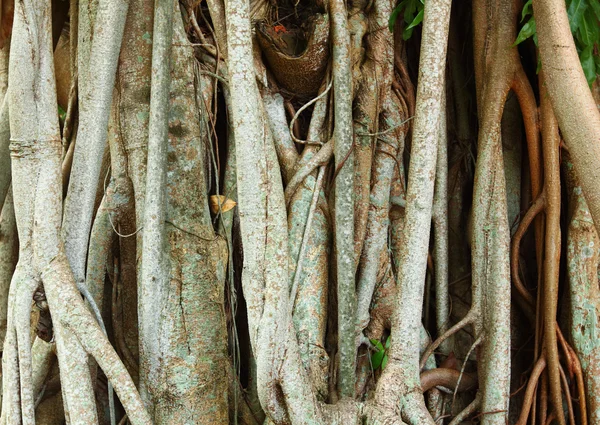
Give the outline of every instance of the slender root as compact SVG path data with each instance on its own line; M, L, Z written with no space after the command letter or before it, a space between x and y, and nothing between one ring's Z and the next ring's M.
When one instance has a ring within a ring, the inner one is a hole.
M449 425L457 425L461 423L468 417L480 408L482 397L480 392L478 392L474 400L464 409L457 415L453 418Z
M544 325L543 343L546 350L551 399L559 425L567 424L563 413L563 400L561 394L560 364L556 330L554 324L556 320L558 301L560 256L561 246L560 211L561 207L559 149L560 140L558 126L552 107L544 89L544 71L542 71L540 80L544 170L544 188L546 211L545 237L543 265L543 311L540 311Z
M574 359L569 345L561 331L557 322L555 325L557 339L560 344L564 354L568 369L569 373L569 377L573 377L574 370L573 369L574 363Z
M459 377L459 381L457 385L458 388L458 386L464 373L467 362L472 352L483 340L484 335L482 333L474 342L471 346L469 350L466 355L462 365ZM457 392L455 389L453 397L453 404L454 404L456 397Z
M474 323L476 319L479 315L479 313L472 309L471 309L463 319L450 328L443 334L439 336L436 340L432 342L424 353L421 358L420 365L420 369L423 369L427 360L434 352L444 340L455 334L460 330L466 326Z
M77 108L78 86L78 77L79 76L75 75L72 82L69 94L68 103L66 114L63 130L63 135L62 139L63 147L63 154L65 155L69 151L73 133L75 120L75 112Z
M554 412L552 412L547 418L545 422L544 421L545 425L551 425L553 420L556 418L556 413Z
M311 201L310 210L307 219L298 259L290 295L290 311L293 313L300 277L302 270L303 262L306 251L306 247L308 246L308 241L311 231L313 219L325 173L325 166L320 166L319 173L314 188L313 196Z
M533 403L536 388L540 377L542 373L546 367L546 361L544 355L537 360L531 375L528 381L522 407L519 418L516 425L526 425L530 410Z
M539 406L539 419L540 417L539 423L546 424L547 417L548 411L548 378L547 374L543 374L541 381L540 399Z
M587 425L587 415L586 396L582 369L580 361L576 354L572 351L576 379L578 390L578 395L580 406L579 408L580 412L580 419L581 425Z
M570 425L575 425L574 414L573 406L566 375L562 366L559 369L563 388L563 392L564 392L568 408Z
M332 139L321 147L321 149L309 160L299 168L290 180L285 190L285 197L286 205L289 205L295 192L303 181L309 175L318 167L327 164L333 155L334 144Z
M519 274L519 250L521 240L531 224L533 220L543 209L545 205L545 197L543 191L536 199L527 212L521 221L512 239L511 246L511 272L514 286L525 301L532 307L535 305L535 300L531 294L521 281Z
M303 140L298 139L294 134L293 130L297 119L302 112L307 108L322 98L328 93L331 88L333 83L333 78L329 83L325 90L316 97L301 107L295 114L290 122L289 127L290 134L294 142L301 144L311 144L322 145L322 142L317 141Z
M296 112L294 107L291 101L289 100L285 100L284 103L284 107L289 116L294 117L296 116ZM293 133L296 138L300 138L300 129L299 120L294 123L293 129Z
M522 67L517 65L517 70L515 74L515 78L511 87L517 97L522 112L529 157L532 194L534 198L540 194L542 185L542 169L540 165L541 160L539 126L539 120L536 99L530 83Z

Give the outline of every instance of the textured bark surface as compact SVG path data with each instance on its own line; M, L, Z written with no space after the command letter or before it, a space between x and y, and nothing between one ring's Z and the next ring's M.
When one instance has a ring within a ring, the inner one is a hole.
M600 193L596 187L600 174L592 158L600 158L600 113L590 91L579 61L578 56L570 30L570 25L564 5L559 1L553 0L546 2L535 1L533 4L539 36L540 55L547 83L548 94L573 161L576 165L579 179L595 223L600 222Z
M127 0L5 0L0 6L0 336L2 342L2 425L230 424L235 425L285 425L584 424L600 421L598 366L598 245L595 184L600 155L595 153L598 82L588 91L571 37L595 37L595 2L548 2L417 0L305 0ZM516 44L517 35L530 30L535 18L535 37ZM581 12L586 26L573 28Z

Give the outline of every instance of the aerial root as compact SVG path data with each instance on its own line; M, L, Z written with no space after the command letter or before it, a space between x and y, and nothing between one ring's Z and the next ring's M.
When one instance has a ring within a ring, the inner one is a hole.
M535 306L535 300L527 288L523 284L519 275L519 252L521 240L536 216L542 211L545 206L545 195L543 191L536 199L524 216L519 225L511 241L511 272L514 286L518 292L522 297L531 307Z
M298 258L291 291L290 296L290 309L293 313L294 308L301 274L302 274L303 262L306 252L308 244L308 239L311 233L312 224L315 212L317 207L317 203L325 174L325 166L321 166L316 180L314 185L313 192L309 213L307 218Z
M526 425L530 410L532 406L536 388L540 377L542 373L546 367L546 361L544 356L541 356L537 361L532 371L531 375L527 384L522 407L520 415L516 425Z
M578 391L578 395L580 406L580 417L581 425L587 425L587 415L586 396L582 369L580 361L573 351L571 352L574 356L574 368L577 385Z
M582 425L587 425L587 410L585 388L583 378L583 374L580 361L577 355L566 339L564 337L557 322L556 324L556 331L558 340L562 347L569 372L569 376L571 377L575 376L577 387L580 406L580 421Z
M452 419L449 425L457 425L461 423L468 417L480 408L482 397L480 392L477 392L475 399L464 409Z
M562 366L559 367L561 382L563 386L563 391L564 391L568 409L570 422L571 425L575 425L574 418L574 413L572 400L570 394L569 388L566 375Z
M420 376L421 382L421 387L423 392L429 391L429 390L438 386L442 386L455 391L466 391L477 386L477 378L470 374L464 374L460 371L453 369L440 367L422 372Z
M330 140L322 146L318 152L311 158L306 163L302 164L293 176L285 189L285 197L286 205L289 205L295 192L303 181L307 177L320 166L326 165L332 157L334 145L333 140Z
M421 358L420 365L420 369L423 369L427 360L434 352L440 345L443 341L455 334L460 330L466 326L474 323L479 314L477 311L472 308L463 319L450 328L436 339L436 340L432 342L424 353Z
M482 332L478 337L473 343L470 348L466 355L462 365L457 386L454 392L453 397L453 403L454 403L458 389L458 387L460 384L461 379L464 373L467 362L472 352L476 347L480 345L483 340L484 336Z

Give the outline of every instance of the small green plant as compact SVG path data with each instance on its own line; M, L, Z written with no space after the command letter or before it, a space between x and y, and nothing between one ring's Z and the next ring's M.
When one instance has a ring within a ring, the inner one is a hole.
M394 28L398 15L403 12L404 20L407 25L404 29L403 34L403 39L408 40L412 35L414 28L422 22L424 10L424 0L402 0L394 9L389 20L389 29L392 33Z
M583 70L590 87L600 72L600 57L593 52L596 46L600 44L600 0L566 0L566 5L570 26ZM532 9L532 0L528 0L524 6L521 15L521 22L527 20L521 29L514 44L517 45L531 37L537 47L538 44L535 20ZM538 73L541 64L538 59Z
M371 342L377 351L370 356L371 365L373 370L376 370L380 368L383 370L386 366L388 361L388 355L389 349L391 345L391 336L388 336L385 343L385 347L379 340L372 339Z
M59 104L58 107L58 113L60 121L63 122L66 118L66 112Z

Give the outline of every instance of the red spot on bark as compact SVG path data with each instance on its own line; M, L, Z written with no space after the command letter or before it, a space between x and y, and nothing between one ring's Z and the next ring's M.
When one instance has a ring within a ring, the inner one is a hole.
M286 33L288 32L284 25L277 25L272 29L278 34L282 33Z

